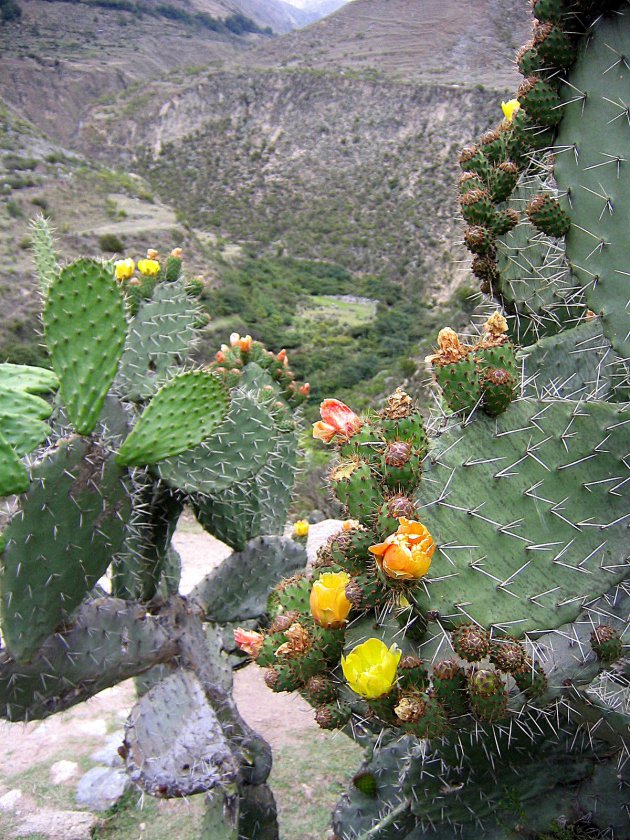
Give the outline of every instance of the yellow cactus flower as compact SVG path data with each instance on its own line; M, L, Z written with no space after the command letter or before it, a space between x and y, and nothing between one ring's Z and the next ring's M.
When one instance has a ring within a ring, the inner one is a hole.
M345 571L335 573L323 573L313 585L310 596L310 606L311 612L317 624L326 628L337 628L343 625L352 606L345 593L346 587L352 578Z
M515 115L521 107L518 99L513 99L506 102L502 102L501 105L503 113L508 122L512 122Z
M348 519L342 522L342 531L349 531L356 528L360 528L360 524L359 520L353 519Z
M416 580L426 575L430 566L435 547L433 539L426 527L420 522L401 517L399 526L396 532L388 537L383 543L370 546L369 551L375 555L377 563L386 576L398 580Z
M115 274L116 280L121 281L127 280L132 277L135 269L135 264L132 258L115 261Z
M347 681L353 691L366 699L374 699L388 693L396 683L396 671L402 652L394 643L389 649L385 643L376 638L371 638L354 648L347 656L341 658L342 670Z
M304 537L308 535L309 529L309 524L307 520L297 520L293 526L293 532L296 537Z
M138 269L143 275L148 276L154 276L158 274L160 270L160 263L156 260L147 258L138 261Z

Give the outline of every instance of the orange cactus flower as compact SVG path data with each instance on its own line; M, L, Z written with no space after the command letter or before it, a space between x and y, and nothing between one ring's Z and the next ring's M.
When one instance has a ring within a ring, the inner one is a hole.
M308 397L310 393L310 383L307 382L302 385L298 389L300 394L306 397Z
M220 350L215 354L215 357L216 361L220 363L224 363L226 360L226 356L224 351Z
M250 350L252 345L252 337L249 335L242 337L236 332L230 335L230 345L235 348L237 345L242 352L246 352Z
M427 529L422 523L401 517L399 526L396 532L388 537L383 543L370 546L369 551L374 554L378 565L387 576L397 580L416 580L426 575L429 569L435 548L435 544L431 535Z
M170 256L176 259L181 259L183 255L183 251L181 247L176 247L170 252Z
M235 642L239 649L253 657L255 659L260 652L264 639L264 635L255 631L238 627L234 631L234 636Z
M286 349L282 349L278 352L277 356L277 360L283 362L284 366L287 367L289 362L288 361L288 355Z
M363 426L363 421L346 405L337 399L327 399L322 402L320 407L321 421L317 421L313 427L313 437L328 443L336 436L346 441L359 432Z
M338 628L343 626L352 606L345 593L346 588L351 579L348 573L343 571L334 573L323 573L313 585L310 596L310 610L317 624L325 628Z

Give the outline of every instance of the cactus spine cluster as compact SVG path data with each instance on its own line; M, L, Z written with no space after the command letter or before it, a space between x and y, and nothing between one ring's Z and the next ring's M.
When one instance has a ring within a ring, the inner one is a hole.
M206 368L183 364L205 322L195 296L200 286L184 278L179 249L163 260L154 250L136 265L131 258L114 263L82 258L60 268L45 220L34 224L36 262L42 286L44 335L52 369L0 364L0 492L5 501L1 518L0 613L3 647L0 651L0 714L11 721L47 717L129 677L143 674L145 693L131 713L126 730L126 765L133 780L149 793L166 797L213 790L213 808L232 789L231 832L251 823L275 825L275 805L265 782L271 766L269 746L244 723L231 697L231 666L221 624L258 619L274 582L305 564L304 548L281 535L290 498L297 451L296 409L309 390L295 383L284 353L275 355L250 338L235 335ZM188 600L179 595L179 558L170 541L185 503L191 505L203 526L238 551L200 584ZM203 722L204 737L189 729L194 721ZM98 582L110 570L109 595Z
M482 289L504 307L487 321L480 337L470 341L445 328L430 362L441 397L441 415L430 419L428 441L421 417L407 396L397 391L380 414L359 418L346 406L327 399L313 435L336 446L339 455L329 482L351 521L321 549L311 575L282 583L269 599L272 621L250 652L267 671L267 683L275 691L299 689L316 708L316 721L325 728L340 728L367 746L365 762L332 817L336 839L386 840L396 837L535 837L558 821L602 835L625 839L628 835L629 688L623 659L630 602L627 548L628 486L628 312L628 78L626 57L630 54L630 5L620 1L535 0L533 38L517 56L524 80L498 128L461 153L461 210L468 227L465 236Z

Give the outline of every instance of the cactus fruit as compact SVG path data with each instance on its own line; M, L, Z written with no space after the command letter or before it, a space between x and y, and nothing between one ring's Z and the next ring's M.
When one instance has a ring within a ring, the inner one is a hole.
M481 720L492 721L502 720L506 715L508 700L508 695L500 675L495 671L479 669L472 669L467 678L469 700L474 716Z
M598 625L593 631L590 638L591 646L595 652L599 660L606 664L610 664L621 658L623 651L623 644L618 634L614 629L607 625Z
M454 650L460 657L468 662L478 662L487 656L490 650L490 636L488 632L484 627L468 624L462 624L453 631L451 639Z
M547 194L539 194L529 203L526 209L527 216L533 225L541 231L549 236L560 237L565 235L569 230L571 223L569 215L565 212L556 198Z

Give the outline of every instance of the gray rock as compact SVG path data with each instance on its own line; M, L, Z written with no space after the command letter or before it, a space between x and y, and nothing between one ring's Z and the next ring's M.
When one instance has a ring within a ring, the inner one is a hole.
M22 798L22 792L18 789L12 789L0 797L0 811L10 811L14 810Z
M22 837L34 834L46 837L50 840L90 840L93 828L98 820L93 814L71 811L58 811L51 809L39 809L24 817L13 832L11 837Z
M79 765L75 762L67 760L61 760L54 763L50 768L50 777L53 784L62 784L73 778L79 772Z
M124 770L105 767L95 767L90 770L82 777L77 786L76 797L77 802L93 811L103 811L109 809L120 799L131 784Z
M117 750L122 745L123 737L123 732L115 733L109 735L102 746L90 755L91 760L99 764L105 765L109 767L122 767L123 761Z
M308 562L311 566L316 558L317 550L326 542L329 537L341 530L343 522L343 520L327 519L310 526L308 534L307 548Z

